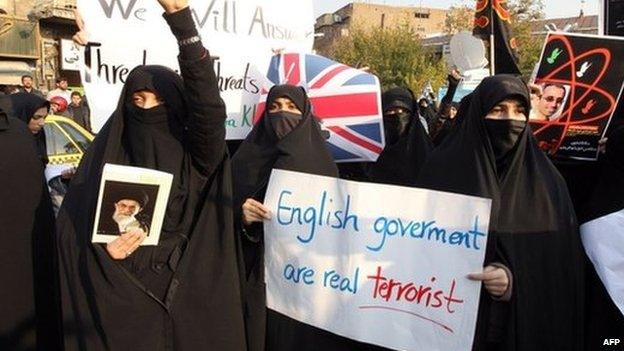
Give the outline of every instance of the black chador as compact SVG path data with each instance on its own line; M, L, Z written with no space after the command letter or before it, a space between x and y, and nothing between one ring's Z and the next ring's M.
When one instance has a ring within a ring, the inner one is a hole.
M246 322L250 350L264 350L266 345L266 350L289 350L302 340L298 338L325 333L272 311L267 314L265 299L264 268L264 251L262 223L256 223L246 228L243 228L241 207L247 198L263 201L271 170L275 168L327 176L337 176L337 168L327 148L318 122L311 112L311 106L305 91L299 87L283 85L272 87L267 98L267 108L276 98L289 98L303 114L299 115L287 112L269 113L268 108L264 112L261 119L254 127L233 157L234 193L236 213L236 224L243 234L243 247L245 260Z
M419 172L427 157L433 148L432 144L419 119L417 107L412 92L405 88L393 88L383 94L382 99L384 114L384 125L386 145L376 162L370 165L368 171L369 180L373 182L409 186L414 186ZM393 109L401 109L401 113L388 114L387 112Z
M528 116L530 106L529 91L520 79L506 75L485 78L472 94L470 104L459 128L430 155L419 176L419 184L425 188L483 197L493 199L488 242L484 266L495 262L503 264L510 269L513 279L510 302L496 301L483 288L479 308L474 350L579 350L583 344L583 257L575 214L564 181L543 152L539 150L526 121L484 119L490 110L505 99L514 99L521 102Z
M246 350L238 262L238 244L233 232L231 171L225 143L225 105L221 99L210 57L200 42L180 46L181 77L171 70L160 66L139 66L129 74L116 110L97 136L78 169L58 217L65 346L67 350ZM101 174L105 162L155 169L173 174L174 178L158 246L141 247L126 259L117 262L110 257L104 245L90 243ZM190 9L164 16L178 40L197 35ZM162 105L143 110L132 103L132 93L143 90L151 91L162 99Z
M236 223L242 233L245 262L246 322L250 350L357 350L368 349L369 345L364 345L297 321L279 313L266 309L264 275L264 235L261 222L247 227L242 226L241 208L246 199L252 198L262 203L271 171L274 168L327 176L337 177L338 171L327 148L318 122L312 114L309 100L304 90L299 87L282 85L273 87L267 96L267 107L277 98L289 98L303 114L299 115L282 111L274 113L265 110L260 121L256 124L233 158L234 187L235 191Z
M61 345L56 257L56 251L54 239L54 217L49 196L44 178L44 167L40 160L32 135L25 124L19 120L8 116L4 111L0 111L0 236L2 243L0 247L0 256L2 260L0 267L2 313L0 313L0 350L61 350Z

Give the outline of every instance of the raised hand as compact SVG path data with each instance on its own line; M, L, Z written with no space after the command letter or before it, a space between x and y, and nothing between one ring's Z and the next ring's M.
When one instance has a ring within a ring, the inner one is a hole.
M74 42L78 45L82 46L86 46L88 42L88 35L86 31L84 26L84 22L78 10L74 9L74 13L76 24L79 30L72 38Z
M157 0L161 6L162 6L166 13L173 13L185 8L188 7L188 0Z

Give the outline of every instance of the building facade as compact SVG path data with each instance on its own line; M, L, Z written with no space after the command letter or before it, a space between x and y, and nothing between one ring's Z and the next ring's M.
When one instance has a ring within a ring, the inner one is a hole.
M356 2L347 5L332 13L324 14L317 18L315 25L316 38L314 46L316 51L321 55L330 53L335 43L343 37L349 35L352 30L356 28L365 30L375 28L387 28L404 25L409 26L415 33L424 38L442 33L444 28L444 24L448 11L444 9L417 7L400 7L360 3Z
M549 31L566 31L572 33L590 34L594 35L598 34L598 15L593 15L587 16L581 15L576 17L554 18L531 21L531 34L538 40L543 41ZM450 54L450 49L449 45L452 35L440 35L423 39L421 44L428 47L441 56Z
M38 89L45 91L54 89L56 78L62 76L67 78L70 86L80 87L80 77L78 71L63 70L62 59L61 41L71 39L78 29L75 23L74 11L76 7L76 0L0 0L0 45L0 85L19 85L21 76L25 74L31 74L35 79L35 84Z

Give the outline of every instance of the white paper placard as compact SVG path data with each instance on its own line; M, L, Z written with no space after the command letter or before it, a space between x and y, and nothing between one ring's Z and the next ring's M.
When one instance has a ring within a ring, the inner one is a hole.
M271 220L265 222L265 258L268 307L303 322L352 339L400 350L470 350L474 335L481 283L468 280L466 274L482 271L487 238L491 201L487 199L421 189L349 181L282 170L273 170L264 202L271 211Z

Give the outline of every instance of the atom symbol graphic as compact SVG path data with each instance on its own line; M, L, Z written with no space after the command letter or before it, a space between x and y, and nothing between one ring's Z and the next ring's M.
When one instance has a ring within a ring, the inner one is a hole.
M539 139L544 139L539 137L541 133L552 135L552 143L546 142L540 142L540 146L546 146L553 155L562 144L569 129L574 126L598 125L600 121L610 117L616 106L616 99L608 92L597 86L603 78L612 60L611 52L605 48L598 48L587 51L577 56L568 38L560 35L553 35L548 38L546 46L559 41L563 46L569 60L556 68L543 77L536 79L536 84L550 83L570 86L569 102L562 112L559 118L549 121L531 120L534 127L534 135ZM601 62L600 71L591 82L584 82L582 78L586 70L591 66L586 62L591 62L598 67ZM547 62L552 64L561 53L561 48L557 48L553 51L554 57L548 58ZM567 77L562 80L562 76Z

